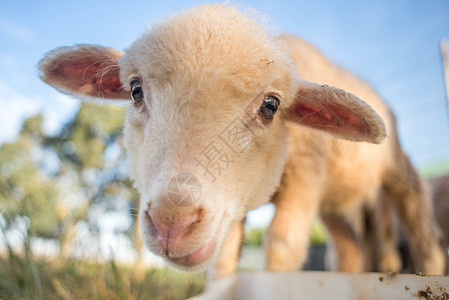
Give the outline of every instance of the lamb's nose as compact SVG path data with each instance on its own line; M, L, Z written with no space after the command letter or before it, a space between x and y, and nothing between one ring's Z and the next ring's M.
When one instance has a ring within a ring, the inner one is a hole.
M196 208L184 212L173 219L169 218L164 214L159 211L146 210L146 214L150 223L150 226L154 226L155 230L155 239L163 250L165 254L169 254L170 250L177 248L182 241L182 237L188 234L194 229L195 225L201 222L202 218L202 209Z

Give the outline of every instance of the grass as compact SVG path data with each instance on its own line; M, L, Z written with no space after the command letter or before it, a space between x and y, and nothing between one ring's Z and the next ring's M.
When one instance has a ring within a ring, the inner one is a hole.
M267 228L247 228L245 231L244 241L244 245L247 247L257 248L258 247L262 247L263 243L263 239L266 229ZM319 219L315 220L311 229L310 237L310 241L312 245L322 245L326 244L327 237L327 233L324 225Z
M202 292L206 277L204 273L196 274L185 273L166 268L145 268L142 264L130 265L118 265L113 260L106 263L100 263L92 261L85 261L74 258L59 258L51 259L33 256L29 242L30 232L26 232L21 251L14 251L8 244L4 245L7 251L0 253L0 299L61 299L65 300L76 299L106 299L110 300L119 299L186 299ZM245 232L245 247L258 247L262 246L263 228L251 228ZM325 241L324 229L315 223L312 232L312 242L319 244ZM4 230L0 224L0 229Z
M49 260L33 258L29 250L25 250L24 254L18 255L9 249L7 254L0 256L0 299L121 299L184 299L198 294L202 291L205 279L204 274L187 274L168 269L145 269L138 266L120 266L112 261L103 264L72 259L63 259Z
M430 178L440 176L448 173L449 171L449 160L441 160L441 161L423 166L419 169L421 175L427 178Z

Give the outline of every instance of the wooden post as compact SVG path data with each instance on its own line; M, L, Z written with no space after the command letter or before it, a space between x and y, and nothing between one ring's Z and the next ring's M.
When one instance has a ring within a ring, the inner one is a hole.
M443 38L441 41L440 46L441 51L444 74L446 93L447 102L448 108L448 115L449 113L449 43L447 39Z

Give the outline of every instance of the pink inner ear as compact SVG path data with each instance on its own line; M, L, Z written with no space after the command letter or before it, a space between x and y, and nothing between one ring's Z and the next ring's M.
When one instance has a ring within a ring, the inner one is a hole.
M366 127L368 125L367 124L364 120L360 118L350 110L346 109L343 107L339 105L331 103L327 103L326 106L333 112L337 119L337 123L339 120L343 122L344 126L348 126L348 127L361 129Z
M66 64L62 63L55 72L61 76L61 77L70 80L65 80L67 86L70 90L95 97L114 98L123 98L122 91L122 86L119 77L119 71L118 67L112 66L103 62L99 62L94 64L90 63L72 63Z
M369 127L365 120L362 119L355 114L350 110L338 104L326 102L322 102L320 106L317 105L307 104L303 102L296 102L288 109L288 119L307 126L318 129L321 129L341 135L350 135L365 136L369 134Z

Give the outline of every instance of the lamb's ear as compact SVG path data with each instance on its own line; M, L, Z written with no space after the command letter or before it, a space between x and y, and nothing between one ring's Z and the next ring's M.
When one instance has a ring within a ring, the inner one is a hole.
M301 79L295 100L287 110L287 118L300 124L328 132L339 138L356 141L365 141L373 143L380 143L386 136L386 130L385 125L381 117L366 103L355 96L343 90L325 85L318 85Z
M108 48L94 45L78 45L71 47L63 47L52 50L43 57L38 64L41 79L45 82L57 89L65 93L98 98L121 99L130 99L130 94L124 91L119 77L119 72L118 59L122 56L122 52L112 48Z

